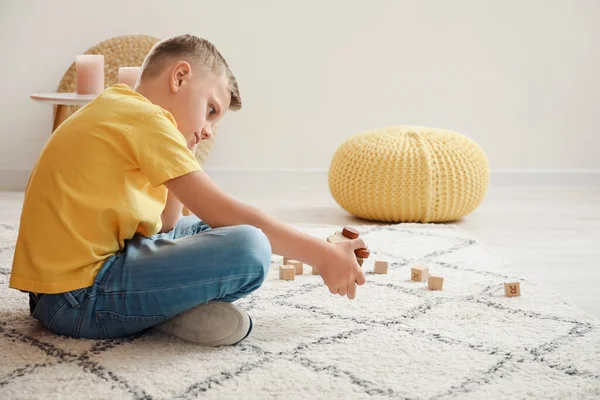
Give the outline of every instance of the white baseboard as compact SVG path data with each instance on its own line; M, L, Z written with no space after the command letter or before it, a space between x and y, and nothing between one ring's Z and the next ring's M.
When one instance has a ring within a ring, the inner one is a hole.
M578 185L591 186L600 185L600 170L571 170L531 169L499 169L491 171L490 176L491 185L496 186L530 185L537 186L571 186ZM224 184L231 182L250 182L254 180L267 183L271 181L279 182L286 181L294 182L299 181L305 184L318 180L322 183L327 183L327 169L273 169L209 168L205 171L218 182Z
M223 190L231 195L247 198L274 199L313 199L318 200L330 197L328 185L328 174L326 169L249 169L207 168L206 172ZM600 170L491 170L490 187L531 186L560 186L600 186Z
M327 169L267 169L245 168L207 168L206 172L228 193L256 196L267 196L280 195L286 197L286 191L292 191L294 195L309 195L313 193L328 194ZM595 186L600 185L600 170L544 170L522 169L510 170L492 170L491 175L491 186ZM30 172L25 170L0 170L0 191L24 191Z

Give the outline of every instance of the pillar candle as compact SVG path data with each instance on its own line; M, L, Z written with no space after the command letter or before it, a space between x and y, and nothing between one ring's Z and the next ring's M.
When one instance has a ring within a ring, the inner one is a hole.
M96 55L84 54L76 56L76 80L77 94L100 94L104 89L104 55Z
M118 83L123 83L128 85L133 89L138 80L141 73L141 67L120 67L118 71Z

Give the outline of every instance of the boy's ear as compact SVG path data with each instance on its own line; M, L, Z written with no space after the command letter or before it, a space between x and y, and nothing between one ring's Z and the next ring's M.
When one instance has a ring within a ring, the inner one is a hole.
M175 65L171 78L171 90L176 93L191 77L191 67L189 63L185 61L178 61Z

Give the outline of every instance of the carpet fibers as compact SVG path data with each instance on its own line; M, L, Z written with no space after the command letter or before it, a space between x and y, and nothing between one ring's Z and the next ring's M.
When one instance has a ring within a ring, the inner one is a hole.
M600 399L600 321L575 308L548 289L529 280L473 238L454 226L410 224L360 227L373 255L362 267L369 271L377 258L391 262L388 275L368 275L367 284L359 289L357 300L351 301L330 295L319 276L310 275L310 267L294 281L279 281L277 268L282 258L274 256L270 275L261 290L238 302L253 317L254 329L250 337L238 346L223 348L204 348L153 332L118 340L78 340L49 333L28 315L27 295L7 288L17 227L0 223L0 399L45 398L161 399L166 398L252 399L375 398L440 399ZM430 267L431 273L445 277L443 291L428 291L425 283L410 282L410 267L420 262ZM521 297L504 298L503 282L521 281ZM299 226L304 231L323 239L336 229L330 226Z

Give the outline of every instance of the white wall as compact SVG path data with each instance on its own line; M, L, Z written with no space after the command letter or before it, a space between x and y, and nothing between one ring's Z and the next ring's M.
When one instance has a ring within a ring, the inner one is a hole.
M284 1L114 0L92 1L75 0L33 1L4 0L0 1L0 89L0 177L20 172L22 181L32 167L51 129L52 108L29 100L29 93L54 90L76 54L109 37L141 33L164 37L190 32L210 39L220 48L240 81L244 109L225 118L208 168L314 169L327 168L333 152L344 139L357 132L386 125L411 124L443 127L463 132L482 144L494 169L600 169L600 77L600 2L596 0L548 0L364 1L322 0Z

